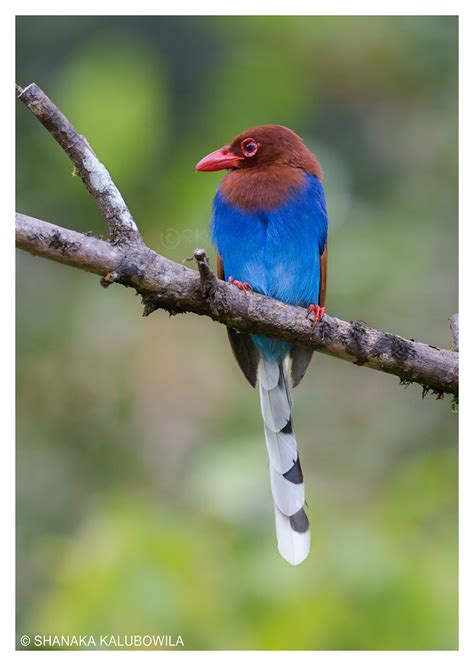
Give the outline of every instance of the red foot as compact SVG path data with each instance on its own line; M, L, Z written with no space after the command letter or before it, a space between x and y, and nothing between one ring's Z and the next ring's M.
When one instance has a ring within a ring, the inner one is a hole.
M311 304L308 308L307 313L307 318L310 317L311 313L313 313L315 322L318 322L324 317L325 313L325 307L321 307L318 305Z
M233 285L244 291L252 291L252 289L250 285L246 282L242 282L238 280L234 280L231 275L228 279L228 283Z

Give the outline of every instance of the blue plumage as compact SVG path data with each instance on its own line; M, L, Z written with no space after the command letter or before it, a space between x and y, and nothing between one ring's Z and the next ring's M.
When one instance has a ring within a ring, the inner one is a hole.
M227 202L219 189L213 203L212 238L223 261L225 280L230 277L250 284L253 290L291 304L306 306L318 303L320 284L320 257L326 244L328 223L323 185L316 176L306 173L302 187L292 189L286 201L274 210L247 211ZM291 348L289 344L259 336L252 336L258 348L268 359L281 360Z

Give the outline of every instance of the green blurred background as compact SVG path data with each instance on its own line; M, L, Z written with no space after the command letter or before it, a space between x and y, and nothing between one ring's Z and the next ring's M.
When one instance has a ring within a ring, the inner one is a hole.
M317 354L295 398L295 421L304 467L313 537L312 556L294 569L277 554L258 394L249 388L232 358L223 327L193 315L170 317L163 311L142 320L140 303L131 290L99 287L98 278L18 252L17 303L17 609L19 634L181 634L187 649L454 649L457 645L457 421L449 400L421 399L420 387L401 388L395 378ZM211 250L208 228L211 200L222 174L194 174L197 160L248 127L266 123L286 124L301 134L324 166L330 221L329 313L440 346L451 345L447 318L457 310L457 19L448 17L22 17L17 19L17 82L38 82L88 140L114 176L150 247L180 262L199 245ZM105 235L105 225L67 157L26 109L17 103L17 210L72 228Z

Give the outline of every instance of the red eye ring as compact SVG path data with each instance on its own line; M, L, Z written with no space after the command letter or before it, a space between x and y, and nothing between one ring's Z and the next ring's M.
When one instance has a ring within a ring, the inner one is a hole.
M242 153L245 157L253 157L257 153L259 145L253 138L249 137L242 141L240 145Z

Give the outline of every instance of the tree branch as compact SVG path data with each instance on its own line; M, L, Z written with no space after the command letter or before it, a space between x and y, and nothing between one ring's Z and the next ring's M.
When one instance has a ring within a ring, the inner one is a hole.
M138 248L127 246L120 248L108 242L17 213L17 246L33 254L103 276L116 275L115 281L134 288L143 296L146 315L160 308L172 313L189 312L208 316L241 332L263 334L283 340L303 344L313 349L347 361L399 376L403 381L419 383L437 392L456 394L458 385L457 353L399 337L389 333L372 329L359 322L347 322L326 315L318 325L306 318L306 309L288 305L256 293L248 294L216 278L210 269L204 250L198 250L194 253L201 271L192 270L159 255L145 246Z
M121 194L113 182L107 169L97 158L86 138L80 135L69 121L42 90L34 82L23 89L17 86L20 101L37 117L70 158L86 187L93 197L99 210L109 226L111 240L116 243L133 241L140 242L141 238L134 220L123 199Z
M103 287L115 282L134 288L143 296L146 316L157 309L164 309L173 314L187 312L204 315L244 333L261 334L302 345L340 359L398 376L403 383L417 383L441 397L444 392L458 396L458 357L457 353L370 328L361 322L348 322L326 315L318 325L308 319L304 308L292 306L256 293L246 293L218 279L211 270L204 250L196 250L194 256L199 270L195 271L157 254L145 245L123 200L105 168L97 159L85 139L79 136L70 123L36 85L32 85L21 92L20 98L41 121L72 159L111 229L111 242L106 241L21 214L16 214L16 241L18 247L36 255L102 276Z

